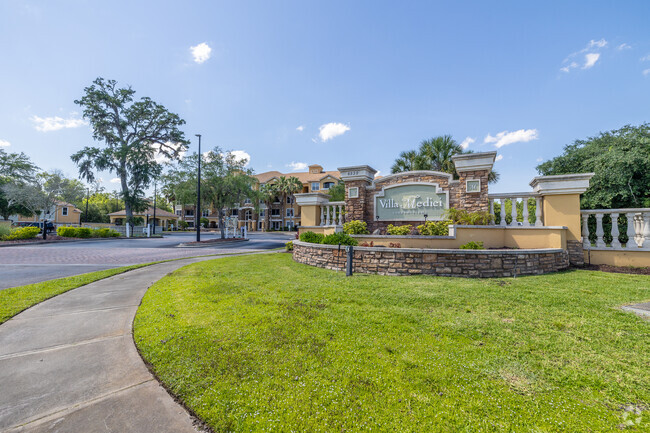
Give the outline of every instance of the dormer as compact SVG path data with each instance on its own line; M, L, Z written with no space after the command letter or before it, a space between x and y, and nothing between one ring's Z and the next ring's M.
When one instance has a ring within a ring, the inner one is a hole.
M315 164L308 166L309 170L309 173L312 174L318 174L323 172L323 167L319 165Z

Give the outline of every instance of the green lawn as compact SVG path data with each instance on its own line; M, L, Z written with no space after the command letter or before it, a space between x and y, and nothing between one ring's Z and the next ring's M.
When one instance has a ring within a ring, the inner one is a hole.
M344 274L294 263L288 253L219 259L187 266L155 283L146 294L135 320L134 338L141 352L165 385L216 431L326 432L333 431L440 432L567 432L650 431L650 322L618 309L621 304L650 300L650 277L583 271L510 279L462 279L435 277L395 277L359 275L347 279Z
M36 304L67 291L93 282L102 279L151 264L152 263L128 266L88 273L70 277L66 277L28 285L0 290L0 325L22 311Z

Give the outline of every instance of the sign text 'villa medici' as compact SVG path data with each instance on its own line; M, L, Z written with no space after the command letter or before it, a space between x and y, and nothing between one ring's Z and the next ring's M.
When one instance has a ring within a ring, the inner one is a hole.
M375 197L375 215L379 220L392 221L415 221L424 220L425 213L428 220L441 220L449 206L449 198L447 192L440 191L435 184L416 183L418 184L412 184L398 185L387 187Z

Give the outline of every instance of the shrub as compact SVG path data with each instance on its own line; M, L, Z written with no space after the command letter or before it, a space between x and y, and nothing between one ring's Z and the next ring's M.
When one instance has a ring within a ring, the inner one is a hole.
M421 225L417 226L418 234L429 236L445 236L449 234L449 226L453 222L450 220L444 220L442 221L428 221Z
M411 231L412 226L410 225L395 226L391 224L389 224L387 228L387 233L390 235L400 235L402 236L409 235Z
M449 219L453 224L464 225L488 225L493 221L493 216L488 212L483 211L469 212L463 209L459 209L449 208L446 213Z
M0 240L5 239L3 238L11 233L11 229L10 226L3 224L1 224L0 227Z
M300 241L304 242L313 243L319 243L319 244L323 242L324 236L323 234L311 232L312 231L308 231L303 233L300 235Z
M182 220L178 222L178 227L179 229L184 230L188 228L189 224L185 221Z
M347 245L354 246L358 245L358 241L345 233L339 232L340 233L335 233L325 236L322 242L323 244L332 245Z
M200 224L204 227L208 227L209 226L209 222L208 218L202 217L200 220Z
M84 227L78 227L75 229L76 235L75 237L82 238L89 238L92 236L93 232L90 228Z
M11 230L9 234L3 236L3 240L7 241L27 239L31 239L36 237L40 231L39 227L22 227Z
M109 228L101 228L92 231L92 237L99 238L119 237L120 233L116 231Z
M343 224L343 232L346 234L369 234L366 222L358 220L354 220Z
M285 244L285 250L288 251L293 251L294 248L293 241L290 241Z
M470 249L475 250L484 249L484 245L483 242L477 242L471 241L461 246L460 245L460 249Z
M76 237L76 228L74 227L70 227L61 226L57 227L57 235L63 237Z

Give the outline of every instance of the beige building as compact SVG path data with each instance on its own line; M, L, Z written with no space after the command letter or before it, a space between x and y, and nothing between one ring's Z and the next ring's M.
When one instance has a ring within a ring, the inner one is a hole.
M73 226L81 224L81 219L82 211L74 206L73 204L61 201L56 201L54 206L50 210L50 212L45 217L55 225L62 225ZM34 215L30 217L19 215L9 218L18 223L23 222L37 222L42 220L44 214Z
M172 224L177 228L179 218L176 214L157 208L155 210L155 223L156 227L161 227L164 229L168 229ZM126 218L126 210L121 210L119 211L108 214L111 224L120 225L124 225ZM142 218L143 224L147 224L147 219L151 225L154 221L154 208L150 206L145 212L134 212L132 216Z

